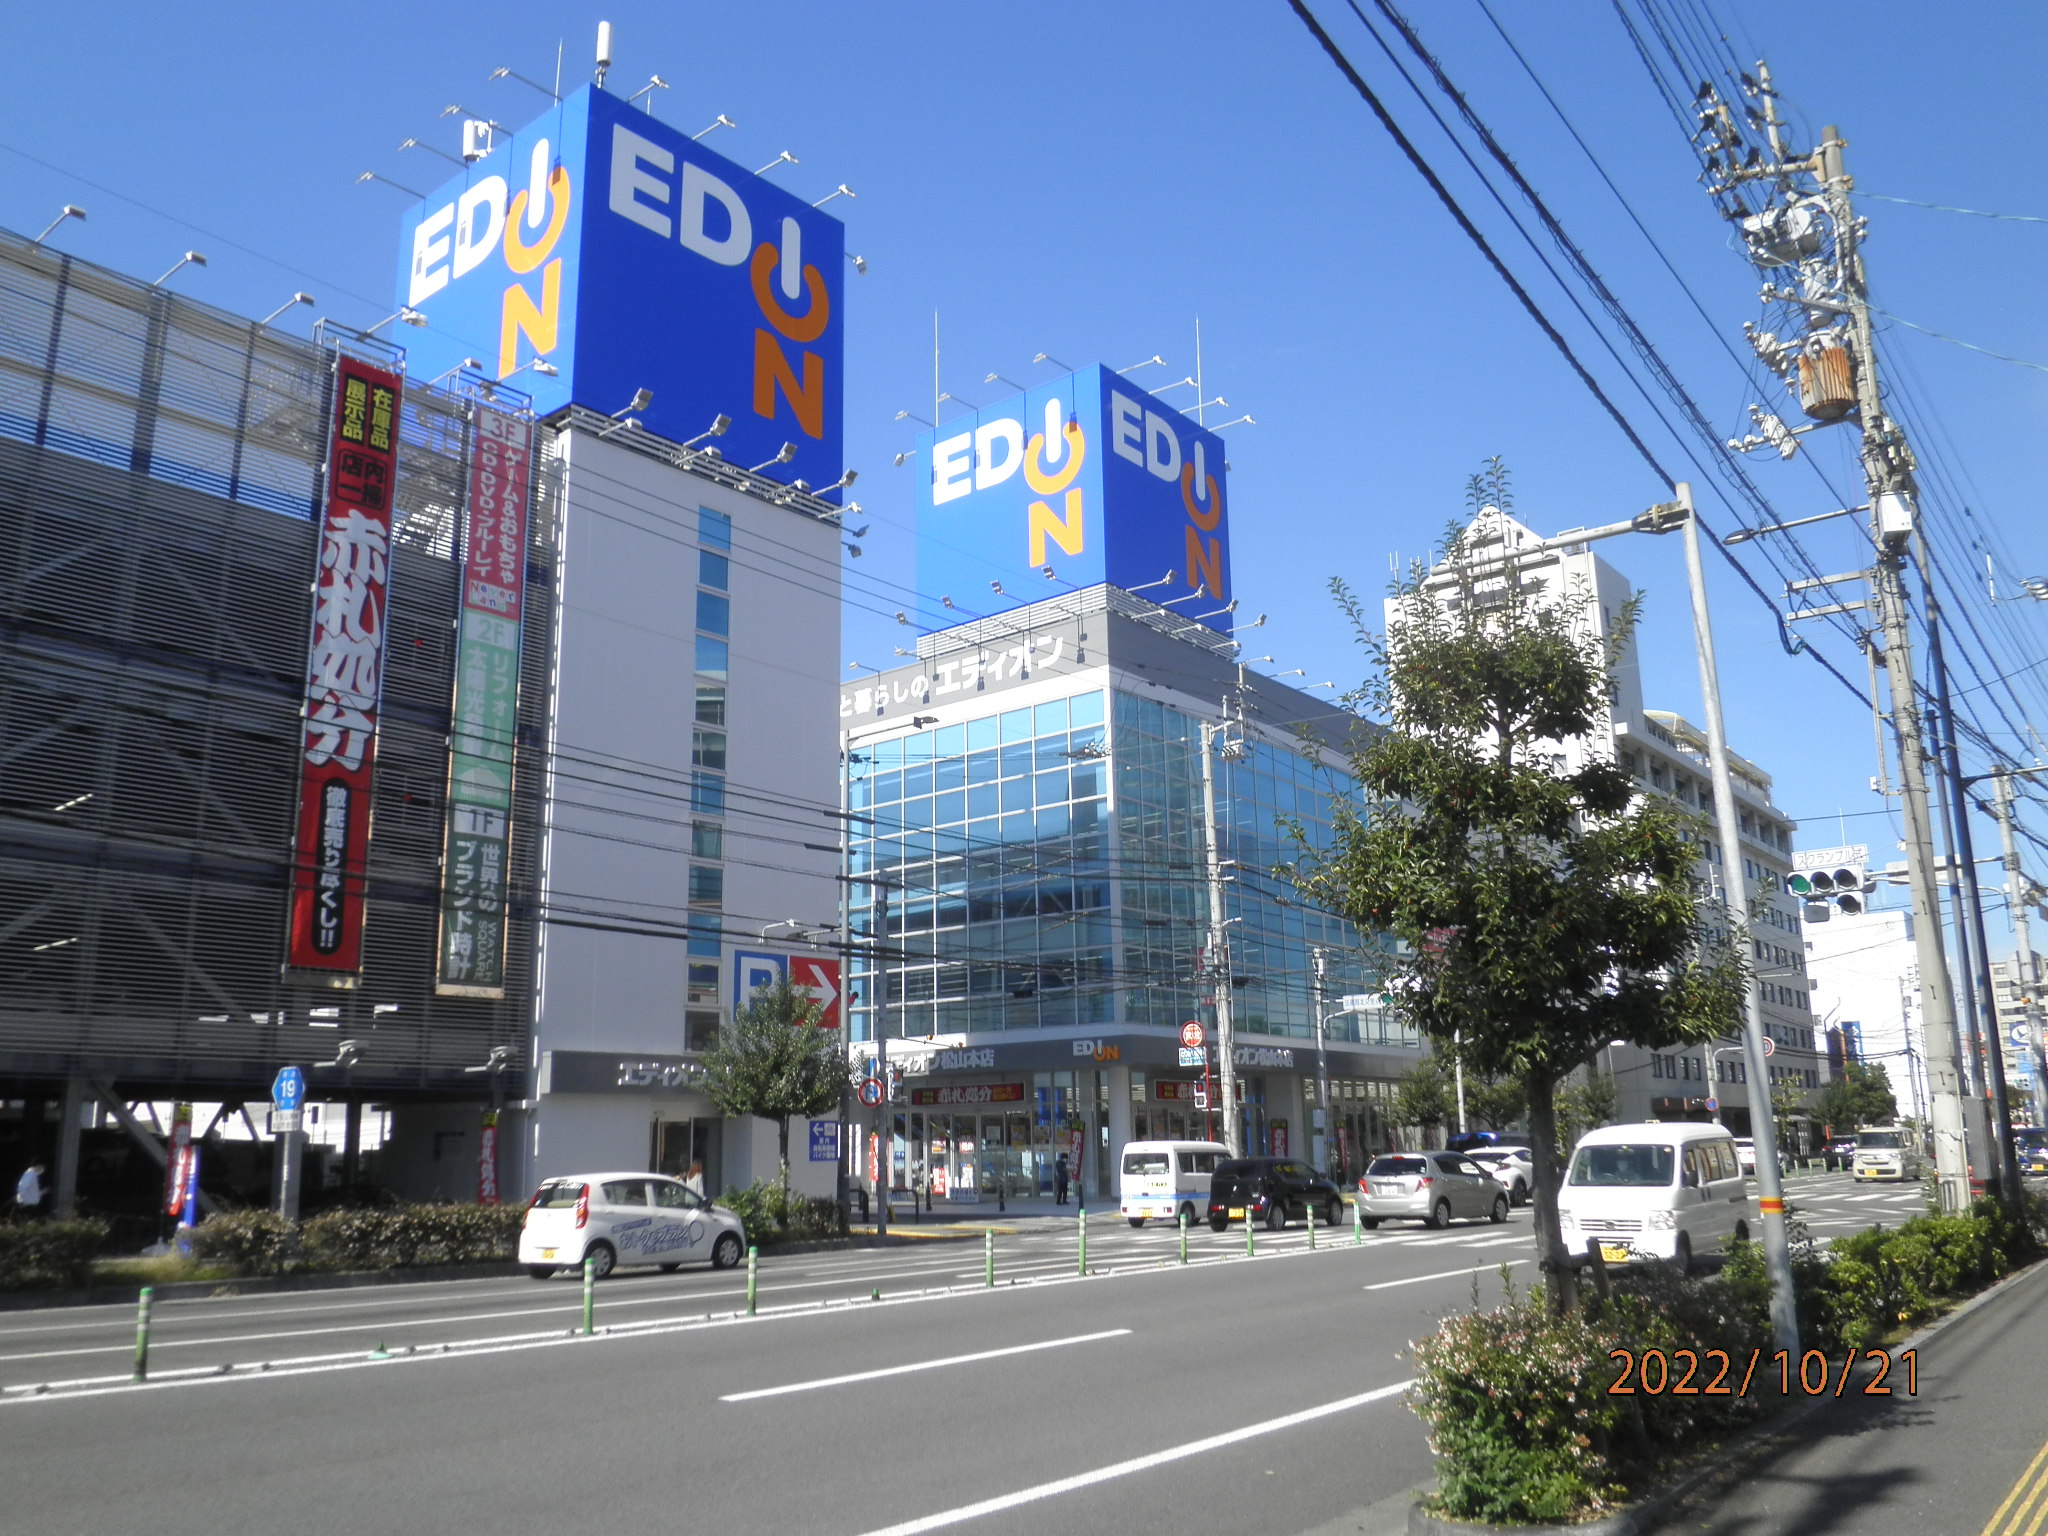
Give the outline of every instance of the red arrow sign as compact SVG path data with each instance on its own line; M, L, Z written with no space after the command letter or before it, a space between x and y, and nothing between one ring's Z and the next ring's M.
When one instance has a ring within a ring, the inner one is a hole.
M808 992L820 1005L823 1011L818 1021L820 1026L837 1030L840 1022L840 965L836 959L793 955L789 961L789 977L792 987Z

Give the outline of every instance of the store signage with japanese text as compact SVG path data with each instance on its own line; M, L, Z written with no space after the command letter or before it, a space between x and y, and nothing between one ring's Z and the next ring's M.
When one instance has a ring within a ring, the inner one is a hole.
M385 649L400 392L399 375L345 355L337 360L327 491L315 574L292 877L288 966L349 976L360 971L373 770Z
M1152 1085L1155 1099L1161 1101L1179 1101L1194 1102L1200 1086L1198 1082L1175 1080L1155 1080Z
M448 778L436 992L441 995L503 998L506 895L527 551L533 424L526 419L479 405L473 429Z
M1022 1103L1025 1097L1025 1085L1021 1082L988 1085L955 1085L911 1090L910 1101L913 1106L966 1106L1005 1103Z

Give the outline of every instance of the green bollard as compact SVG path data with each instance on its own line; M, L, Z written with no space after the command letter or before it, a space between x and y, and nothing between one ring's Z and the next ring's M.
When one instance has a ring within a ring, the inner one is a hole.
M1362 1245L1363 1239L1363 1229L1362 1207L1355 1199L1353 1203L1354 1231L1354 1245Z
M1247 1206L1245 1219L1246 1254L1248 1258L1255 1257L1255 1228L1250 1209Z
M1077 1212L1078 1252L1077 1274L1084 1277L1087 1272L1087 1238L1086 1213L1085 1208Z
M1187 1255L1188 1213L1184 1208L1179 1214L1179 1261L1183 1266L1188 1262Z
M995 1287L995 1231L989 1228L985 1233L984 1246L985 1268L985 1285L990 1288Z
M594 1256L586 1255L583 1265L583 1312L582 1331L585 1336L594 1334L594 1291L596 1275Z
M750 1317L756 1315L757 1303L758 1268L758 1247L750 1246L748 1250L747 1271L747 1313Z
M1314 1205L1310 1203L1305 1206L1308 1232L1308 1249L1313 1251L1317 1248L1316 1229L1316 1215Z
M141 1382L147 1379L149 1343L153 1297L153 1287L145 1286L140 1289L138 1308L137 1330L133 1376L134 1382Z

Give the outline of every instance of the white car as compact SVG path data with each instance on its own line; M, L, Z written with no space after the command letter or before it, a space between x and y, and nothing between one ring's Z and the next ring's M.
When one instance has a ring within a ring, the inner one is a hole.
M1534 1182L1533 1157L1528 1147L1497 1145L1475 1148L1465 1154L1472 1161L1481 1165L1508 1191L1512 1205L1526 1205L1531 1198Z
M1757 1157L1754 1141L1750 1138L1738 1138L1735 1143L1742 1173L1746 1176L1754 1177L1756 1173ZM1779 1166L1781 1176L1790 1172L1791 1166L1790 1160L1781 1147L1779 1154Z
M619 1265L654 1265L671 1272L687 1261L708 1261L714 1269L737 1266L746 1250L745 1225L735 1213L715 1206L678 1180L648 1173L614 1172L559 1176L545 1180L532 1199L523 1224L517 1257L534 1279L547 1279L563 1269L580 1270L587 1255L594 1261L596 1277L603 1278Z

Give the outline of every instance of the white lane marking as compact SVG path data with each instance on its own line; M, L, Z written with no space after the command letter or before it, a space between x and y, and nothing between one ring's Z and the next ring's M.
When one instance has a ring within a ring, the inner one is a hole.
M946 1510L874 1531L867 1536L914 1536L1092 1486L1293 1427L1398 1395L1412 1385L1412 1378L1357 1395L1124 1461L1090 1472L1025 1488L1002 1496Z
M1516 1234L1516 1235L1469 1240L1457 1245L1467 1249L1477 1249L1508 1245L1522 1246L1532 1239L1529 1234Z
M1491 1272L1501 1266L1483 1264L1464 1268L1366 1285L1362 1289L1371 1291L1449 1278L1457 1278L1472 1274ZM1526 1259L1501 1261L1505 1266L1512 1267L1528 1263Z
M1130 1335L1132 1329L1118 1328L1088 1334L901 1365L724 1395L719 1400L730 1404L908 1374L955 1365L989 1360Z

